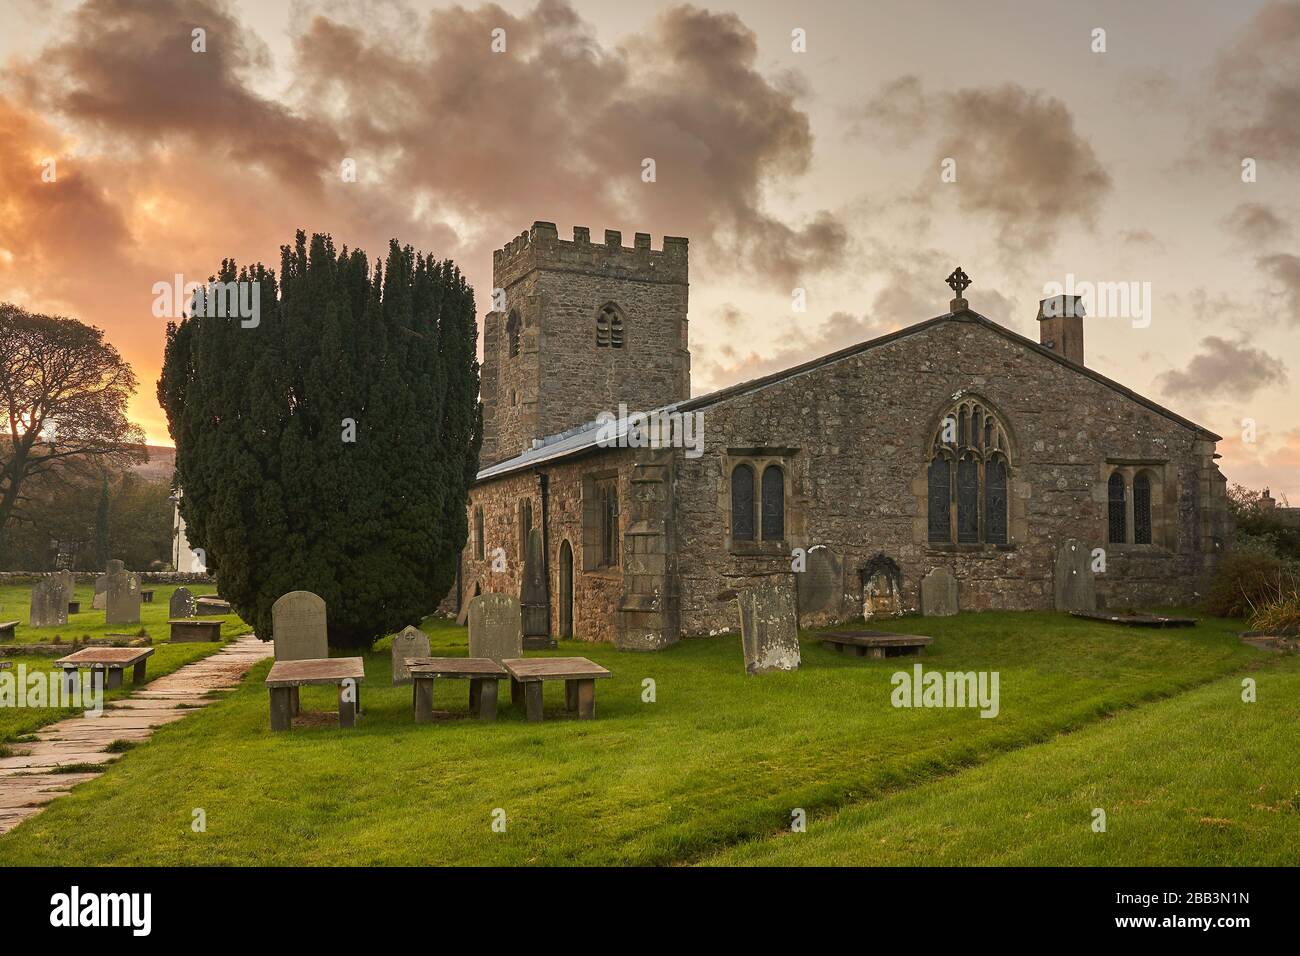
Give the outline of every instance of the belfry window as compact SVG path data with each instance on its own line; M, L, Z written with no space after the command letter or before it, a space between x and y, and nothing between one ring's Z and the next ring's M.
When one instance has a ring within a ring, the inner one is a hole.
M624 347L624 325L622 313L615 304L609 303L601 308L596 320L596 343L598 347L606 347L620 349Z
M977 399L967 398L957 403L942 418L931 445L931 454L927 469L927 538L933 544L1007 544L1009 540L1009 490L1011 470L1011 448L1006 428L995 412Z

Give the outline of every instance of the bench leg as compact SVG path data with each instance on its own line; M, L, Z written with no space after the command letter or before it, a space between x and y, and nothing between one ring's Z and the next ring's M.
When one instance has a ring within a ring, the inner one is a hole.
M297 716L300 712L300 688L296 686L290 688L290 711L293 716Z
M530 722L541 722L543 718L543 681L530 681L523 684L526 706L526 719Z
M512 705L519 705L523 699L523 686L514 677L510 677L510 696Z
M850 648L846 648L846 651L851 650L853 655L859 657L865 656L867 648L855 645Z
M577 710L579 719L593 719L595 715L595 687L596 681L592 679L576 681Z
M471 714L475 714L479 712L481 702L482 682L480 679L472 678L469 681L469 709Z
M495 721L497 712L497 704L498 682L495 678L490 678L481 681L479 702L477 710L480 721Z
M121 688L123 683L123 669L119 667L113 668L106 668L106 673L104 686L106 690L111 690Z
M293 688L285 687L272 687L270 691L270 721L272 731L287 731L292 729L292 712L291 705Z
M433 679L418 679L413 681L414 685L414 710L416 723L427 723L433 720Z
M345 681L339 685L339 700L338 704L339 722L341 728L355 728L357 721L356 684Z
M884 659L886 656L886 649L883 647L872 647L870 648L865 648L868 652L867 656L874 659Z
M571 713L577 710L578 706L578 681L574 680L565 680L565 707L566 711Z
M74 667L72 668L64 668L64 689L69 698L76 692L79 678L79 671Z
M146 661L142 660L133 666L133 685L139 685L144 683L146 672Z

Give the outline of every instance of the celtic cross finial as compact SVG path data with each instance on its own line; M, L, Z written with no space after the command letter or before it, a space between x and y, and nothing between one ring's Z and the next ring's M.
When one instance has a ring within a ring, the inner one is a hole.
M955 294L955 297L950 304L950 308L954 311L968 307L963 295L964 291L972 283L969 277L959 265L948 277L946 281Z

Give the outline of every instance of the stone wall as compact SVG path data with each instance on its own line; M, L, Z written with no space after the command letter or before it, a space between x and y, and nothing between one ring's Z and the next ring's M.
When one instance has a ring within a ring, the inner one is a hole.
M932 567L945 566L958 578L961 610L1051 608L1054 545L1066 536L1107 548L1108 572L1097 579L1098 600L1109 606L1188 603L1214 557L1223 504L1223 479L1213 464L1213 441L1073 369L972 321L954 319L704 409L705 455L695 460L677 456L676 511L682 632L711 633L735 628L735 610L720 595L790 569L789 549L824 544L843 557L846 618L861 614L862 587L856 571L876 554L893 556L903 571L903 606L916 607L921 579ZM925 532L925 476L934 429L951 403L963 394L977 394L1001 415L1014 440L1011 468L1011 539L1007 545L929 545ZM729 490L724 463L732 450L787 457L787 544L776 554L753 548L743 554L727 547ZM1164 461L1163 515L1167 547L1106 545L1106 487L1101 472L1108 461Z

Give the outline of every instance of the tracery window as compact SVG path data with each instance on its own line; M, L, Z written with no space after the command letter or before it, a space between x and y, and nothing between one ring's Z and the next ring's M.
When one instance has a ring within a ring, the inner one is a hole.
M938 544L1007 544L1009 539L1009 483L1011 471L1011 448L1007 430L997 414L978 399L968 398L957 402L941 420L933 441L927 472L928 541Z

